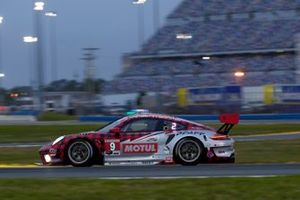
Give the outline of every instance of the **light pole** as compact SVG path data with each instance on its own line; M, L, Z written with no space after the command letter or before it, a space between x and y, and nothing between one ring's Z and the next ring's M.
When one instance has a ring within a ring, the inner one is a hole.
M41 1L36 1L34 2L35 22L36 35L38 39L36 51L36 61L37 81L37 93L39 105L39 111L41 112L43 111L44 103L44 91L43 93L44 87L44 60L43 45L42 34L43 36L42 27L42 17L45 3Z
M48 11L50 12L46 12L45 15L45 16L50 17L57 17L57 13L52 11Z
M57 13L52 11L44 13L46 14L44 15L49 18L50 22L50 51L51 69L51 77L52 81L54 81L58 79L57 64L57 55L56 38L56 21Z
M2 59L2 33L1 29L4 19L4 17L0 16L0 73L3 73L3 69L2 64L3 64ZM2 82L0 78L0 89L2 86Z
M33 49L31 44L37 43L38 42L38 38L37 37L29 36L24 36L23 38L23 42L28 44L28 51L29 61L30 69L29 67L30 77L30 84L32 88L33 91L35 91L37 90L36 85L34 79L35 76L36 78L36 74L34 74L35 70L34 71L33 58Z
M134 4L142 4L146 3L147 0L134 0L133 3Z
M95 91L95 87L94 83L96 79L96 66L95 62L97 58L97 57L95 54L95 52L99 50L99 48L85 48L81 49L84 51L84 57L83 57L80 59L86 61L85 72L85 78L87 82L88 80L87 91L90 92L92 94L96 93Z
M141 46L143 44L144 40L144 5L146 2L146 0L138 0L131 2L135 5L137 5L138 13L138 30L139 46Z
M1 27L3 23L4 19L4 17L0 16L0 90L2 87L2 78L6 77L5 76L5 74L3 72L3 68L2 63L3 65L2 56L2 34ZM0 94L0 106L3 102L4 104L4 94Z
M82 50L84 51L83 55L84 56L80 59L86 61L85 72L85 83L87 88L86 88L90 96L89 98L90 102L90 105L95 108L94 111L96 110L96 101L95 102L96 98L96 66L95 62L97 58L98 57L94 54L100 49L98 48L83 48Z
M154 33L160 26L160 9L159 0L153 0L153 19Z
M24 36L23 39L24 42L27 43L34 43L38 42L38 38L37 37L29 36Z

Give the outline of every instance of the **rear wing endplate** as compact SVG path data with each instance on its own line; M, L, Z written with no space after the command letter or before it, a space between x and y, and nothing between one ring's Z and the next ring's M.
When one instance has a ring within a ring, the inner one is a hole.
M232 114L221 114L219 118L220 122L224 124L218 129L217 133L225 135L229 135L228 134L234 125L239 123L240 115L236 113Z

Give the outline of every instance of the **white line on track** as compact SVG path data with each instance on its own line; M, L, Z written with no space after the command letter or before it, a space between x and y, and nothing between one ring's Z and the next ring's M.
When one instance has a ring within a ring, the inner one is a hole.
M277 175L252 175L236 176L232 176L228 175L230 176L180 176L176 177L172 176L168 177L104 177L98 178L96 179L103 180L134 180L145 179L162 180L179 179L201 179L218 178L263 178L276 177L280 177Z

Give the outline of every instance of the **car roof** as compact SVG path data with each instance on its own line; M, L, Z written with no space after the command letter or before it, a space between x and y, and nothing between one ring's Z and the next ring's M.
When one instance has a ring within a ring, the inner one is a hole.
M146 118L157 118L167 120L172 120L180 122L180 121L186 123L197 125L204 126L203 124L199 123L198 123L184 119L174 116L164 114L152 113L144 113L140 114L137 114L129 116L128 117L127 119L131 119Z
M204 129L210 130L214 130L214 129L203 124L192 121L191 121L174 116L164 114L150 113L139 113L141 114L136 114L128 116L122 119L125 119L121 121L127 121L133 119L147 118L160 119L166 120L175 121L179 123L194 125L198 127L200 127Z
M166 119L171 120L178 119L180 118L176 118L176 117L164 114L150 113L142 113L138 114L135 114L127 117L130 119L141 118L155 118Z

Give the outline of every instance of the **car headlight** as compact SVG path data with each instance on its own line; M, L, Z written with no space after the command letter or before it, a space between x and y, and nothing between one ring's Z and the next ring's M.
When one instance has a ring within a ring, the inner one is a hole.
M51 160L52 160L50 155L46 154L44 157L44 158L47 163L51 162Z
M53 145L57 144L59 142L64 139L65 136L61 136L55 140L52 144Z

